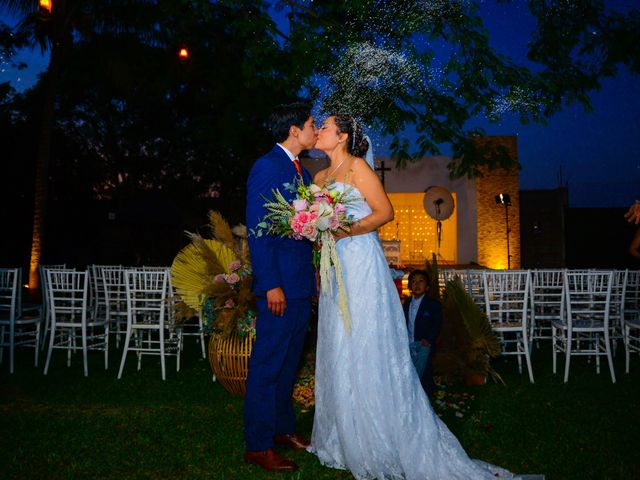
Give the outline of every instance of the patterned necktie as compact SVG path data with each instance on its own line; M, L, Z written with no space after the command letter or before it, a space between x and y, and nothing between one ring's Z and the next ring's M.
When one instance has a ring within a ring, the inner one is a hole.
M293 160L293 163L299 175L302 177L302 171L299 160L297 158Z

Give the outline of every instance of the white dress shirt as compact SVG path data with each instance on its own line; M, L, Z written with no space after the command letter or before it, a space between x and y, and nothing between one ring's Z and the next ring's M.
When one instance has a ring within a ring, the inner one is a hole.
M409 312L408 325L407 324L408 331L409 341L412 342L414 341L415 329L415 322L417 313L421 302L423 298L424 294L417 298L412 296L409 308Z
M280 147L287 155L290 159L292 161L296 160L299 158L296 156L286 148L282 145L279 143L275 144Z

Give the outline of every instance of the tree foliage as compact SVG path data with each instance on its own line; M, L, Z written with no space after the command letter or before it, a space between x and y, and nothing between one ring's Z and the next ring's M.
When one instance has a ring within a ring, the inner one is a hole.
M314 85L324 85L319 92L322 106L326 111L347 111L355 113L366 123L392 137L391 148L398 164L441 153L442 145L449 144L459 162L452 166L452 176L479 174L478 165L509 166L514 162L500 150L480 151L472 138L484 132L468 127L469 120L480 115L497 122L505 112L518 116L523 123L542 122L565 106L578 102L590 109L589 93L598 89L602 78L615 75L621 64L637 74L640 63L640 8L612 11L600 0L529 0L528 5L537 22L529 48L529 64L523 65L498 52L490 43L489 34L480 16L480 2L461 0L353 0L349 2L282 0L279 7L291 9L292 29L289 46L297 57L312 54L315 60L314 72L322 78L309 77L308 89L314 92ZM411 129L417 133L414 146L409 144L405 133Z
M68 43L62 62L56 105L52 178L56 191L105 198L125 197L139 191L161 189L177 197L220 196L226 205L216 205L234 220L238 217L225 208L242 211L244 179L251 163L270 143L264 121L274 105L301 96L318 103L325 112L346 110L391 139L390 146L399 165L441 152L443 145L450 145L459 162L452 166L453 176L477 175L479 165L512 166L514 162L504 150L483 148L472 139L484 132L469 127L470 120L480 114L497 121L505 112L516 113L523 122L542 122L568 104L579 102L589 109L589 93L599 88L601 78L615 75L622 66L638 74L640 35L638 8L615 12L597 0L531 0L527 3L537 22L529 47L529 65L520 64L495 50L481 18L479 2L468 0L366 0L336 1L184 0L89 1L65 0L64 39ZM0 5L25 14L21 28L9 42L8 31L0 29L0 44L9 49L28 38L46 48L55 24L38 21L34 1L5 0ZM38 104L41 85L23 94L9 97L0 106L4 112ZM187 46L191 57L185 64L178 61L177 49ZM290 21L274 21L272 6ZM416 131L415 142L408 142L407 131ZM22 116L37 115L35 110L23 110Z

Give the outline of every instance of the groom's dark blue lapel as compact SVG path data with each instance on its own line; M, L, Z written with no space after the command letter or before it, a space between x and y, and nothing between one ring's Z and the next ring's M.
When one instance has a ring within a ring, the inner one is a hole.
M276 144L273 149L271 153L277 156L282 163L287 166L284 167L286 172L291 171L291 177L292 179L299 175L295 166L293 162L289 157L282 147ZM312 181L311 177L309 173L300 162L302 173L302 177L304 184L308 184Z

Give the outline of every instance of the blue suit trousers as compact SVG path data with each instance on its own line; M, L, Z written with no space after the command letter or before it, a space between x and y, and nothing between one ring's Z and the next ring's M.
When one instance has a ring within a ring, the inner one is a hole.
M295 413L293 408L292 391L307 330L311 309L310 299L287 299L285 314L281 317L274 316L268 311L266 297L257 297L257 307L256 340L253 347L249 364L244 411L244 418L246 449L250 451L263 451L273 447L273 436L295 433Z

